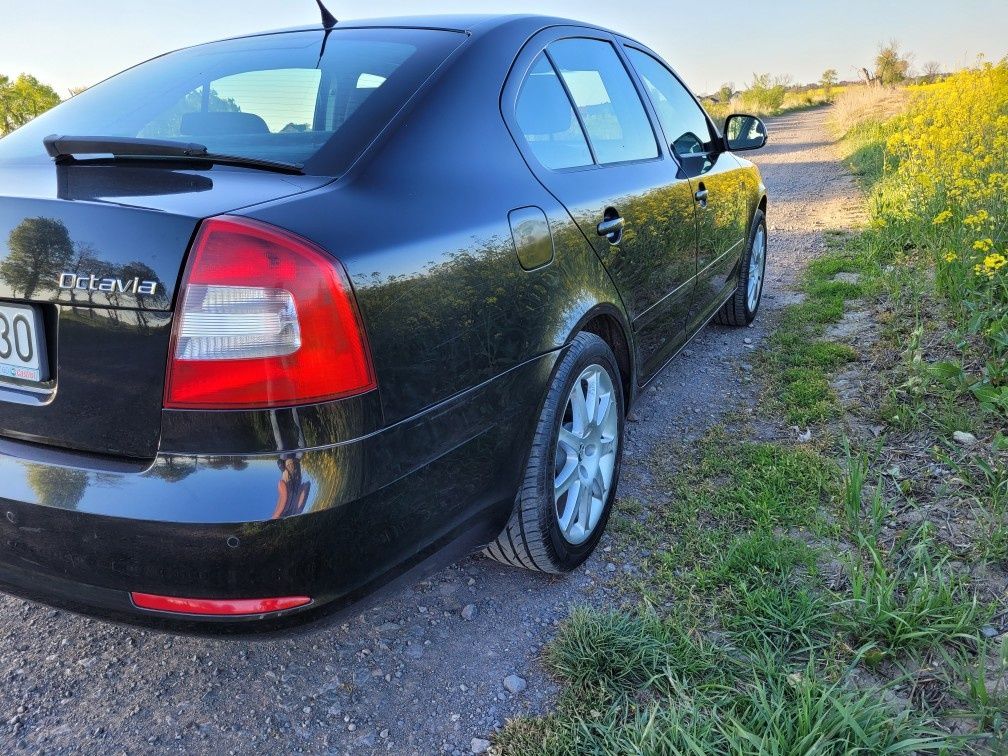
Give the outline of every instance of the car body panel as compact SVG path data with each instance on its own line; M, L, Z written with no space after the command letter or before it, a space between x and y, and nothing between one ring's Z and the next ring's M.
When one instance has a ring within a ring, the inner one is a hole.
M13 203L0 242L25 218L56 218L65 228L72 248L93 248L95 259L121 272L143 248L164 300L112 299L40 288L28 298L49 313L58 354L58 384L47 398L0 392L0 533L0 584L14 592L124 620L165 618L133 607L127 592L214 598L308 595L314 600L298 617L349 604L412 568L459 555L442 547L479 548L498 534L511 514L537 419L558 361L578 331L613 329L629 405L637 391L692 334L703 313L728 293L728 269L738 265L738 245L762 191L755 168L726 154L701 179L737 187L746 218L711 211L698 236L693 181L665 147L656 161L546 177L528 158L509 127L507 91L537 39L576 32L617 41L609 32L549 17L463 17L361 21L353 25L465 29L464 41L340 176L287 176L225 167L24 166L23 192L12 172L0 179L0 214ZM231 411L161 410L173 310L186 250L201 219L227 212L280 227L332 253L349 275L373 360L378 389L347 399L300 407ZM553 260L527 271L520 262L508 218L521 208L537 208L548 221ZM615 193L633 233L617 248L590 232ZM0 299L22 300L25 294L8 283ZM702 296L697 288L698 261L709 281ZM641 97L657 134L661 134L650 102Z
M547 385L559 353L554 351L405 422L348 443L290 454L218 457L162 455L148 468L129 468L43 448L0 440L1 535L7 547L0 551L0 582L15 592L62 602L55 585L47 589L46 578L80 584L86 590L182 595L188 590L204 597L306 594L318 605L342 606L424 559L450 541L462 538L468 550L488 542L507 520L522 470L511 463L513 450L528 443L542 399L526 387Z

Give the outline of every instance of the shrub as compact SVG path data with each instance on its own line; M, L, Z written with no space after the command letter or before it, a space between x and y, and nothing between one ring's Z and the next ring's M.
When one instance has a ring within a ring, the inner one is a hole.
M774 114L782 110L789 82L786 78L774 78L767 74L754 74L754 78L748 89L741 94L741 104L748 110L756 114Z
M986 407L1008 415L1008 60L958 72L940 82L913 88L907 111L886 124L886 173L871 196L871 210L876 227L905 248L928 250L937 269L936 285L951 303L963 346L963 362L941 365L938 373L955 385L964 385Z

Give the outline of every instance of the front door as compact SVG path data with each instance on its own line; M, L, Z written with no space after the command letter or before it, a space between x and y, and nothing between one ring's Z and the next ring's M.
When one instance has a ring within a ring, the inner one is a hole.
M730 295L737 283L737 266L744 248L748 214L747 210L751 187L746 172L734 157L717 147L716 132L695 98L669 67L649 51L629 43L626 47L628 57L644 84L666 136L679 160L684 174L691 180L696 200L698 227L697 281L688 326L690 335L703 325Z

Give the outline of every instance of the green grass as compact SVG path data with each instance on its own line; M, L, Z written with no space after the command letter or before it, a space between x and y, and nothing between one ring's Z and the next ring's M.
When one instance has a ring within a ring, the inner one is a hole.
M681 515L702 511L724 520L758 528L813 524L821 501L833 494L836 467L812 449L801 447L786 447L769 443L732 442L723 431L714 431L701 442L698 458L690 468L673 473L663 463L663 453L660 449L652 463L657 480L675 492L677 501L669 513L678 522Z
M879 690L860 692L846 687L843 677L830 681L810 663L804 671L754 676L746 695L739 700L722 728L727 734L727 752L734 754L848 754L855 753L888 754L933 752L950 744L950 739L935 732L923 724L917 715L908 710L897 712L885 703Z
M694 633L651 614L630 615L577 611L562 630L547 656L550 668L567 686L554 713L544 717L514 719L495 738L495 746L504 754L567 756L590 754L612 756L648 754L794 754L903 753L935 751L953 741L930 728L918 714L890 707L879 689L860 692L848 687L845 669L823 668L813 659L792 669L782 667L776 657L757 654L746 662L694 639Z
M844 139L848 162L852 173L865 191L871 191L884 176L887 165L885 145L889 132L883 123L878 121L867 121L851 127Z
M646 526L649 547L657 552L645 569L648 578L642 587L644 595L659 605L672 600L682 601L682 611L705 617L718 611L719 602L737 602L736 590L759 584L774 576L777 581L797 570L807 577L815 574L815 553L803 543L774 531L794 528L816 530L826 527L817 514L820 506L836 497L838 472L835 465L810 448L732 441L718 429L702 440L692 461L674 474L668 458L682 452L678 447L657 449L650 463L657 485L667 492L667 501L653 507Z
M944 682L958 700L961 707L957 714L975 721L978 729L988 734L981 743L987 752L1003 754L1008 750L1008 672L1008 642L1003 640L999 643L982 643L976 653L955 649L942 655L946 672Z
M852 672L861 666L946 655L966 659L991 611L948 566L947 558L926 526L883 550L876 540L892 509L882 486L872 484L870 455L848 452L845 466L836 464L814 448L732 440L724 430L714 430L696 446L691 462L670 464L683 449L658 449L652 462L656 490L665 492L646 505L633 498L621 503L623 511L647 536L617 535L655 552L641 572L642 606L632 611L576 609L544 653L543 663L563 688L554 712L544 717L513 719L494 739L503 754L749 754L939 753L963 744L943 733L925 713L893 698L888 689L900 683L855 684ZM828 560L846 565L841 588L824 583L820 566ZM968 703L972 716L993 718L993 704ZM853 544L842 548L830 538L848 536ZM830 524L830 512L837 512L839 527Z
M964 580L948 567L946 560L935 556L933 543L925 535L910 550L903 563L890 566L878 546L862 538L860 552L848 560L850 585L847 597L837 596L837 601L843 608L840 624L856 645L871 644L876 648L871 657L879 658L948 645L973 643L976 639L979 627L991 615L991 608L981 605L975 593L969 590Z
M817 569L817 555L814 549L802 542L792 538L782 537L763 530L737 536L723 553L717 558L709 572L712 585L731 585L745 587L752 585L783 584L796 570L805 575L814 575Z
M841 321L851 301L862 299L875 293L878 266L869 256L859 251L840 249L810 263L803 288L805 296L803 301L786 309L766 351L760 357L759 364L773 395L790 424L806 427L833 419L840 415L840 406L830 383L831 376L840 368L858 358L858 352L851 346L822 338L828 326ZM842 273L858 274L858 281L835 278Z
M712 684L723 678L728 657L697 633L676 620L659 617L654 611L642 610L637 616L616 612L596 612L580 609L573 613L549 648L545 658L548 667L580 694L616 700L644 689L672 693L676 682L688 683L694 688Z
M739 590L735 610L724 617L724 626L739 647L750 652L762 652L781 662L807 659L813 654L827 648L830 640L828 631L832 626L834 609L818 589L786 583L769 584Z

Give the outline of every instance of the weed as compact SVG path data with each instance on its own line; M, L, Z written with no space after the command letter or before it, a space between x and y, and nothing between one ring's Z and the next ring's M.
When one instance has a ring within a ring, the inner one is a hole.
M848 558L850 598L836 597L843 607L841 623L856 645L875 644L881 655L892 655L954 643L972 642L981 623L989 616L990 608L980 604L975 593L968 590L963 580L946 566L944 559L935 558L930 538L925 535L910 549L907 561L895 569L888 567L880 548L862 536L859 543L862 556Z

